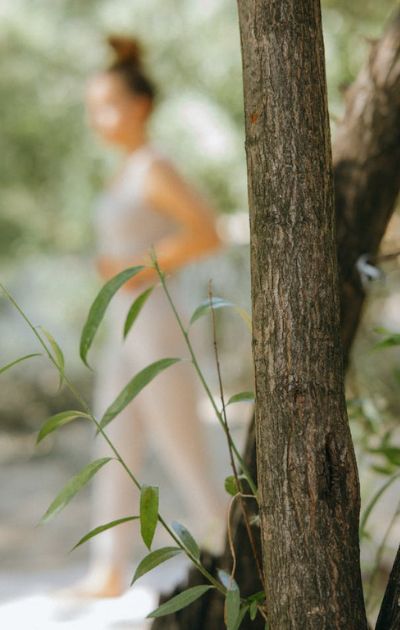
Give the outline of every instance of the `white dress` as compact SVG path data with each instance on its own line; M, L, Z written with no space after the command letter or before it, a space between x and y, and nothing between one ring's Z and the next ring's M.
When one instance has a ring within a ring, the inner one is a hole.
M147 441L151 442L195 518L200 522L205 522L220 513L220 504L214 490L203 442L202 430L197 413L198 386L193 366L186 361L168 368L153 380L105 430L134 474L144 484L142 465ZM126 340L122 341L123 324L131 303L144 287L130 292L119 290L110 303L107 316L107 335L98 365L94 394L94 409L98 419L131 378L140 370L154 361L168 357L188 358L188 352L182 335L161 287L155 289L146 303ZM177 225L146 203L142 194L146 175L154 159L166 159L160 151L150 144L146 144L133 152L129 157L121 177L101 198L96 209L95 221L99 254L125 258L143 254L159 239L176 231ZM138 514L138 492L119 462L111 461L94 478L92 526L96 527L118 518ZM127 569L131 562L138 530L136 524L128 523L109 530L92 539L92 556L94 561ZM96 439L96 457L110 454L109 447L99 435ZM175 301L178 301L177 276L168 279L168 285Z

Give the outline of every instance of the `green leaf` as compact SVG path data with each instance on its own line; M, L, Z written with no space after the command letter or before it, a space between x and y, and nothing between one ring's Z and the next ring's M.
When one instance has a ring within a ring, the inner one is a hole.
M378 448L371 448L367 450L371 453L378 454L384 456L388 461L390 463L396 466L400 466L400 448L392 446L382 446Z
M178 547L165 547L154 551L148 554L139 564L136 570L132 580L131 585L139 578L157 566L174 557L182 553L182 549Z
M143 485L141 489L140 502L140 522L142 539L150 551L158 520L159 495L159 491L158 487Z
M236 587L233 587L227 591L225 599L225 608L224 612L225 618L225 622L228 630L235 630L236 628L240 610L240 593L238 588L236 584Z
M146 367L134 376L131 380L120 393L116 399L106 411L100 423L102 429L127 406L139 393L143 388L161 372L182 359L176 358L165 358L155 362Z
M79 542L73 547L71 551L72 551L90 539L101 533L122 523L128 522L134 520L136 520L140 517L136 516L129 516L131 517L126 517L118 519L97 527L92 530L79 540Z
M236 630L239 616L241 599L240 601L240 593L238 585L234 579L234 578L224 571L219 569L217 572L220 580L227 590L225 598L224 615L225 623L228 630Z
M128 268L119 273L106 283L99 292L92 305L82 331L80 343L80 356L85 365L89 367L87 360L87 355L99 326L105 314L107 308L112 298L121 286L130 279L139 273L145 267L141 265Z
M231 476L226 477L224 483L225 490L232 496L235 496L239 491L235 477L233 475L229 475Z
M390 465L384 466L378 466L376 465L372 466L372 471L373 469L376 473L381 474L385 476L389 476L393 474L396 468L395 466L388 464Z
M249 613L250 617L251 620L254 621L257 615L257 609L258 603L255 599L250 605Z
M189 325L191 325L196 321L203 316L208 313L211 308L216 309L226 307L231 307L236 311L246 324L251 332L251 318L248 312L244 309L222 298L216 297L212 297L211 300L207 299L198 306L193 313Z
M193 537L187 529L183 525L176 521L173 521L171 525L173 529L178 536L185 547L197 560L200 556L200 550L197 543Z
M104 458L98 459L88 465L69 481L67 485L63 489L57 496L41 519L41 523L48 521L64 508L80 489L85 486L101 467L113 458L108 457Z
M45 335L51 346L53 350L55 356L53 357L59 369L59 389L61 389L63 382L64 378L65 362L63 353L60 347L52 335L45 329L42 326L41 329Z
M32 353L34 354L29 354L19 358L7 364L0 368L0 374L6 371L15 365L32 357L41 356L43 356L39 353Z
M241 624L246 614L249 609L249 606L246 604L240 608L240 611L238 616L237 621L234 627L234 630L239 630Z
M366 533L365 530L367 521L374 507L380 498L391 484L400 477L400 473L396 473L396 474L389 478L386 482L373 496L366 508L362 516L360 524L360 537L364 537Z
M198 306L193 313L190 320L190 326L196 321L203 316L208 313L211 308L216 309L224 307L230 307L234 308L234 304L228 301L218 297L212 297L211 300L207 299Z
M227 477L226 476L224 483L225 490L232 496L236 496L240 491L240 489L238 486L235 476L231 475ZM239 475L238 478L241 481L246 481L246 477L243 475Z
M248 401L252 402L255 400L255 396L253 392L245 391L247 392L242 392L235 395L229 398L228 403L227 401L226 406L233 403Z
M125 339L138 316L145 303L152 292L154 288L154 285L144 291L137 297L133 303L130 308L125 322L123 334L123 338Z
M201 597L203 595L209 590L215 588L210 585L203 585L192 587L180 593L146 616L149 618L155 618L170 614L184 608Z
M81 411L65 411L57 414L49 418L42 427L39 432L37 439L37 444L45 437L50 433L54 431L60 427L68 423L77 418L82 417L90 419L89 415Z
M374 345L374 350L390 347L396 346L400 345L400 333L393 333L391 334L390 334L385 338Z
M265 600L265 595L264 591L259 591L247 597L247 601L250 602L256 601L258 603L264 602Z

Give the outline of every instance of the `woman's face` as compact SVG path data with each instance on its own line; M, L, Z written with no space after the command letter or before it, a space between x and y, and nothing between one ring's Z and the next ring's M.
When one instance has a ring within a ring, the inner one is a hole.
M129 145L131 139L141 131L144 125L150 109L150 101L147 97L133 94L126 85L123 78L115 72L107 72L96 76L89 81L86 94L86 105L90 124L101 137L111 143L124 146Z

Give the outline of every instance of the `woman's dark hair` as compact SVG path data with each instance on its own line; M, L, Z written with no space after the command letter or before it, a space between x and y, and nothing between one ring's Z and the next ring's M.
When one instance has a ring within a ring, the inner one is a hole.
M142 58L143 56L141 44L135 39L127 37L113 35L108 37L107 41L114 53L114 60L106 71L119 74L122 77L130 91L134 94L147 96L152 100L156 97L156 90L152 81L147 77L142 65Z

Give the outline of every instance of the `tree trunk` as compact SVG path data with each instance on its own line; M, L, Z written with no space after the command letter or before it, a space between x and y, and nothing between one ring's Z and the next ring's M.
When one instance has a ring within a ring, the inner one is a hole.
M383 600L380 612L378 618L375 630L398 630L400 627L400 549L399 547L389 579L386 591Z
M356 261L363 254L369 254L372 261L376 254L390 218L400 189L400 11L389 24L381 40L372 46L369 59L346 96L346 112L343 120L338 127L333 152L337 223L338 255L340 275L341 301L341 329L345 364L348 363L349 351L357 329L365 296L356 267Z
M339 299L334 218L335 214L323 42L319 0L258 0L254 2L238 2L242 44L250 218L253 333L256 397L255 411L259 504L268 619L271 630L344 628L358 630L367 627L360 572L358 531L360 500L357 467L347 418L339 327Z
M347 365L351 346L360 317L365 295L354 267L355 261L364 253L376 254L381 239L394 208L400 185L400 13L390 23L383 37L371 50L370 57L347 95L346 113L338 128L333 150L336 203L339 269L341 281L341 327L344 360ZM219 630L223 628L223 600L214 590L186 609L168 617L155 620L153 630ZM234 542L238 558L236 577L244 594L260 591L261 585L252 563L247 537L238 507L234 512ZM253 477L256 477L254 426L252 422L249 432L245 456L248 465L252 467ZM228 544L221 558L205 558L210 571L214 567L230 567L230 552ZM241 630L261 630L264 626L261 621L251 622L247 616L241 626ZM202 582L197 570L191 570L188 579L189 586ZM362 165L368 169L369 177L363 175ZM254 534L259 540L259 531L255 526ZM176 588L174 595L188 585ZM400 581L400 563L397 563L398 575ZM395 630L396 626L392 625L386 629ZM161 599L170 599L171 593ZM351 135L353 142L346 141Z

